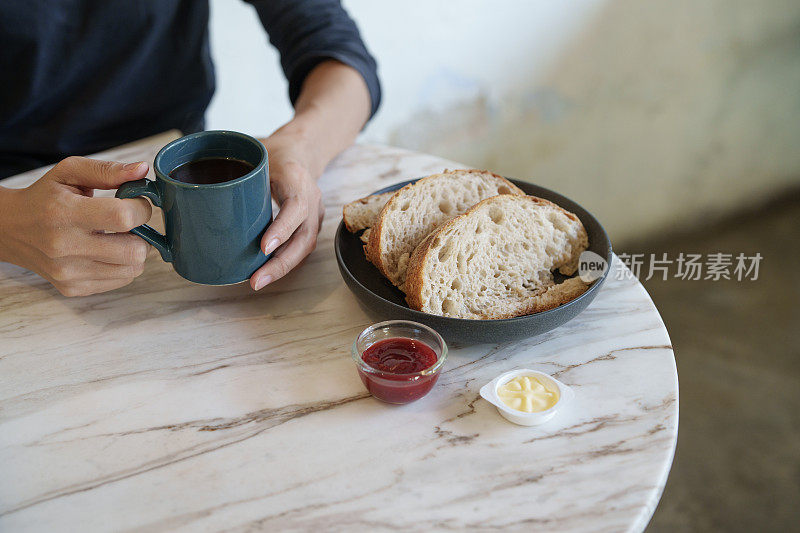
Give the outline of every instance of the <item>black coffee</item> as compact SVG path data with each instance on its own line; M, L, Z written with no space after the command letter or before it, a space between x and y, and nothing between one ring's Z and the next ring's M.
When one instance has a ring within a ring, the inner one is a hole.
M241 177L253 170L254 166L247 162L242 160L226 158L207 158L188 162L174 169L170 174L170 178L183 182L193 184L212 184L230 181Z

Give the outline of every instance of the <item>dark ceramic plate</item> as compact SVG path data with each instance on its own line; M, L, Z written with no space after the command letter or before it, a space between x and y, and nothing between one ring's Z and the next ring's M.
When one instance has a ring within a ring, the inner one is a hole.
M557 308L529 315L507 319L493 320L478 320L443 317L410 309L404 300L404 294L391 284L365 257L359 235L348 232L342 220L337 229L334 246L338 265L345 282L365 309L375 320L402 319L420 322L438 331L448 342L460 344L496 343L535 336L551 330L567 322L584 310L595 297L608 274L608 270L581 296ZM604 229L592 215L577 203L548 189L526 182L510 179L527 194L547 199L576 214L587 230L590 244L589 249L604 258L610 266L612 251L611 244ZM374 194L396 190L416 180L409 180L378 190Z

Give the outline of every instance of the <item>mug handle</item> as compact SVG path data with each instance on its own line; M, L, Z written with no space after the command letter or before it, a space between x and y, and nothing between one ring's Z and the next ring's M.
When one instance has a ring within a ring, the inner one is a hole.
M126 198L147 197L157 207L161 207L161 197L154 181L143 179L124 183L120 186L115 195L116 198ZM152 245L159 251L162 258L165 262L172 262L172 254L165 236L158 232L150 226L145 224L132 229L130 233L137 235Z

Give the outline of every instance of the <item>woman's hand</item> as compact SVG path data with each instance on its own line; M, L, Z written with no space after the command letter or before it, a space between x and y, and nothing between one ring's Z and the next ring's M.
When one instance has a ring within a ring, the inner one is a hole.
M143 178L147 174L148 166L145 162L125 164L94 160L81 157L70 157L63 160L27 189L0 189L0 261L13 263L33 271L48 280L65 296L82 296L112 290L128 284L143 271L148 246L141 238L126 232L150 219L152 208L146 199L93 198L93 189L114 189L125 182Z
M356 70L334 60L327 60L314 67L304 81L295 108L294 118L264 141L269 155L269 171L273 198L280 204L280 211L263 236L261 245L266 254L276 250L272 258L250 278L251 286L257 290L285 275L314 250L324 214L324 208L316 181L331 160L352 143L369 116L370 108L370 95L364 80Z
M261 247L265 254L275 251L274 255L252 276L250 282L253 289L257 290L287 274L315 249L319 230L324 216L324 207L316 180L320 171L311 144L302 135L292 132L289 126L277 131L264 141L269 155L269 176L272 196L280 207L280 211L261 239Z

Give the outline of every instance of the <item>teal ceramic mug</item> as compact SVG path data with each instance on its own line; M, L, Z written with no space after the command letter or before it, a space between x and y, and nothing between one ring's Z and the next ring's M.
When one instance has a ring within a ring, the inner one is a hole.
M176 272L187 280L200 284L217 285L235 284L246 280L269 259L260 248L261 237L272 220L267 151L263 144L256 139L241 133L230 131L203 131L180 138L163 147L154 160L155 181L143 179L123 184L116 193L117 198L146 197L163 210L165 231L163 235L146 224L130 231L156 247L164 261L171 262ZM254 168L240 178L209 184L193 184L173 179L170 175L176 168L189 162L217 158L234 159L248 163Z

